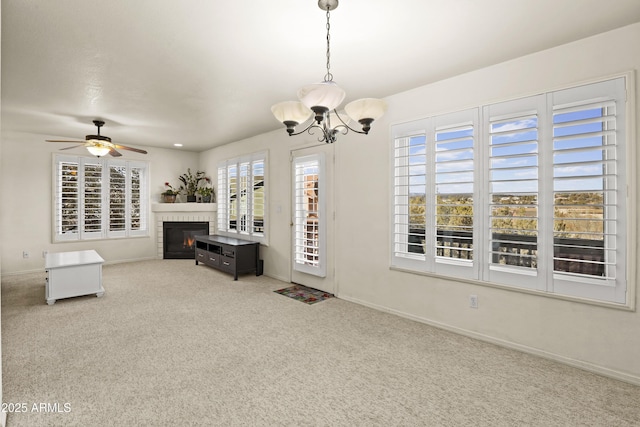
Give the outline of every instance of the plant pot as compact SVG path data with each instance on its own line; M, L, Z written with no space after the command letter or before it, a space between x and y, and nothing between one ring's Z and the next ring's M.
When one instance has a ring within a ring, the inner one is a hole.
M202 196L202 202L205 203L210 203L211 201L211 197L210 195L208 196Z
M190 203L196 202L196 195L187 195L187 202Z
M169 195L165 194L164 193L163 198L164 203L175 203L176 197L176 195L175 194Z

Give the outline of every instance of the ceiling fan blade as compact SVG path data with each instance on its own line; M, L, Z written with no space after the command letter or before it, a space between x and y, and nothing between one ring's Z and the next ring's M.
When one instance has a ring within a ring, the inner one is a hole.
M109 152L110 155L114 157L121 157L122 155L121 153L115 150L115 148L111 148Z
M115 148L127 150L137 152L143 154L147 154L147 151L135 148L125 146L116 144L113 144Z
M75 145L77 146L71 146L59 149L60 150L68 150L80 147L81 146Z
M87 141L69 140L44 140L47 142L57 142L74 143L81 143L83 144Z

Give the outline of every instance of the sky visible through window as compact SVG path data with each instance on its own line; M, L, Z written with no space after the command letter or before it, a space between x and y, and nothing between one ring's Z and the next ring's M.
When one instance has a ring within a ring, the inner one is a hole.
M554 191L603 191L603 177L604 145L602 133L604 129L602 108L589 109L554 115L553 149L554 178L575 178L571 180L558 180L554 186ZM524 119L491 125L492 180L496 181L494 193L514 193L513 181L519 181L518 192L537 192L538 143L545 143L538 141L537 118L533 117ZM472 183L473 145L472 141L473 129L465 129L438 133L435 149L436 186L438 194L467 194L473 192ZM410 195L424 195L426 180L426 137L423 135L410 138L408 156ZM461 181L465 183L455 184Z

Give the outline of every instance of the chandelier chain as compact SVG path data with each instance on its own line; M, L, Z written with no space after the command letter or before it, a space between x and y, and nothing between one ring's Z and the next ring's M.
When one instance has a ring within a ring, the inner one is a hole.
M327 25L326 23L327 34L326 38L327 42L326 59L327 58L326 66L327 72L324 78L324 81L333 81L333 76L330 71L330 11L328 7L327 8L326 16L327 18Z

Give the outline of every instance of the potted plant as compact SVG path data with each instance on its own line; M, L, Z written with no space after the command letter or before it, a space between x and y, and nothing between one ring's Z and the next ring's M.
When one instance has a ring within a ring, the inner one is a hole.
M189 167L187 173L180 175L179 179L182 183L180 190L185 192L187 195L187 202L196 202L196 191L200 182L205 178L205 172L201 171L198 171L194 174L192 174Z
M206 187L200 187L196 190L197 194L201 196L202 198L202 202L205 203L210 203L213 201L214 191L212 187L204 186Z
M163 201L166 203L175 203L176 197L179 193L179 190L177 190L167 182L165 182L165 184L166 190L162 193L161 194L163 197Z

